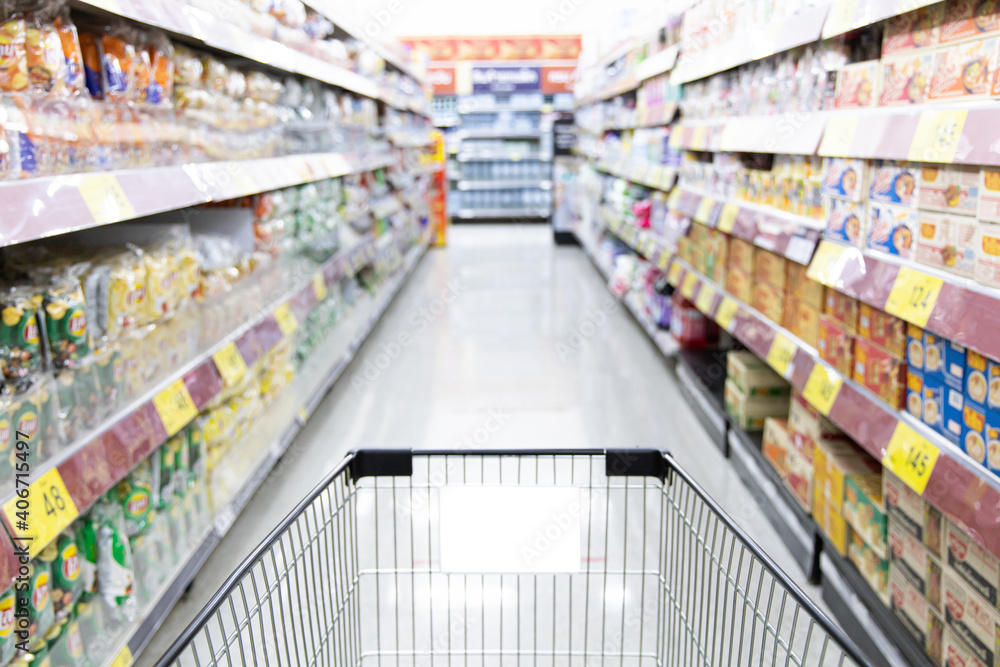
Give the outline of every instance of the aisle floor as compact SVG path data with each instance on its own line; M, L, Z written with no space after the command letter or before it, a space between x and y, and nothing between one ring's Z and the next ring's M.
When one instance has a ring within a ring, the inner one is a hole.
M803 575L760 509L765 498L754 497L709 440L686 403L664 359L622 305L618 305L581 249L553 246L550 227L543 225L483 225L452 227L447 249L429 251L370 338L198 575L193 586L140 657L139 664L153 664L247 554L348 451L359 447L452 448L652 447L672 450L677 459L796 582L805 587ZM819 590L805 588L815 600ZM383 352L394 358L386 365Z

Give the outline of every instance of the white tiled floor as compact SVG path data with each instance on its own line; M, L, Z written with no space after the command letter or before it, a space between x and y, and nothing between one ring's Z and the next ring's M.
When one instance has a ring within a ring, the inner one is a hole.
M192 591L178 606L139 661L146 664L160 655L250 550L350 450L361 447L424 448L462 447L478 436L475 446L494 449L556 447L651 447L668 449L738 522L800 585L804 578L757 504L764 499L753 498L700 428L660 354L622 306L616 306L599 275L580 249L555 247L548 225L453 227L447 248L429 252L350 368L313 415L308 425L196 578ZM484 438L489 416L500 417L502 426ZM608 317L594 314L613 307Z

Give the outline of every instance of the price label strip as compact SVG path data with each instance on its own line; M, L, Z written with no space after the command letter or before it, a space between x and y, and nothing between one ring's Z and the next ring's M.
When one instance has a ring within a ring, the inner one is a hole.
M662 271L667 271L671 261L672 255L668 250L665 249L660 252L657 262L658 268ZM669 282L669 275L668 280Z
M274 315L284 336L289 336L297 329L298 323L294 315L291 311L288 304L284 303L274 309Z
M781 334L776 334L767 354L766 361L781 375L788 380L794 370L794 359L797 348L794 342Z
M197 416L198 411L184 383L183 379L179 379L158 394L153 397L153 404L169 436L173 436Z
M714 200L707 197L703 197L700 202L696 210L695 220L704 224L708 224L708 221L715 204Z
M726 296L722 300L717 311L715 318L717 323L729 332L732 332L735 320L735 316L739 309L739 303L730 297Z
M818 154L827 157L850 157L854 140L860 120L860 116L852 114L851 115L833 116L827 121L819 149Z
M953 163L968 114L968 110L952 109L953 110L922 111L908 154L908 159L922 162Z
M703 313L710 314L711 308L714 303L716 292L714 288L706 283L702 285L695 302L697 309Z
M835 273L831 270L836 261L842 256L846 249L833 243L823 240L817 247L807 270L807 277L830 287L836 287L836 280L839 276L839 270Z
M212 357L216 367L226 386L231 387L236 385L244 376L247 370L244 360L234 342L230 342L219 351L215 353Z
M317 272L313 278L313 289L317 302L322 302L327 297L327 288L325 278L323 272Z
M836 372L826 368L821 364L815 363L803 391L803 395L807 401L815 407L824 415L828 416L843 384L843 380Z
M886 303L885 310L890 313L921 327L926 326L943 286L943 280L908 267L901 267L898 273Z
M717 225L718 230L728 234L732 232L740 209L736 204L728 203L722 207Z
M683 193L679 188L674 188L671 192L668 198L667 204L669 209L675 211L677 210Z
M930 442L904 423L899 422L886 449L882 462L884 466L893 472L917 493L923 494L940 454L939 450Z
M684 276L680 291L683 297L690 300L693 297L695 289L699 283L698 277L694 273L689 273Z
M131 667L134 663L134 658L128 646L125 646L115 659L108 667Z
M671 265L668 274L668 283L675 287L677 287L680 281L680 277L683 271L683 267L679 263L675 263Z
M96 223L105 224L136 218L136 212L116 177L111 174L84 174L79 177L78 191Z
M57 469L53 468L27 487L27 498L21 498L16 495L3 505L3 510L16 537L33 538L24 542L30 558L34 558L54 539L78 517L79 512L64 483Z

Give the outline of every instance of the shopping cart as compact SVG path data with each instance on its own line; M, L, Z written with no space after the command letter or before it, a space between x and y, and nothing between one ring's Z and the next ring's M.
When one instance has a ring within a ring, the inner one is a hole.
M869 664L856 647L667 454L651 450L457 451L422 452L366 450L349 455L247 558L157 664L162 665L310 665L418 667L497 666L822 665Z

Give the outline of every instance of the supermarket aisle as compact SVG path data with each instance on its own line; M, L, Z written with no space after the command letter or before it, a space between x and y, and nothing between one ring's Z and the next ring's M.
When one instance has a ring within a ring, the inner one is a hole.
M477 447L500 448L637 446L667 448L792 576L803 584L796 565L758 507L765 499L752 497L701 430L660 355L622 306L617 305L581 249L554 247L548 226L465 226L452 229L448 249L429 252L365 346L205 566L188 597L180 603L139 661L145 664L160 655L242 559L349 450L359 447Z

